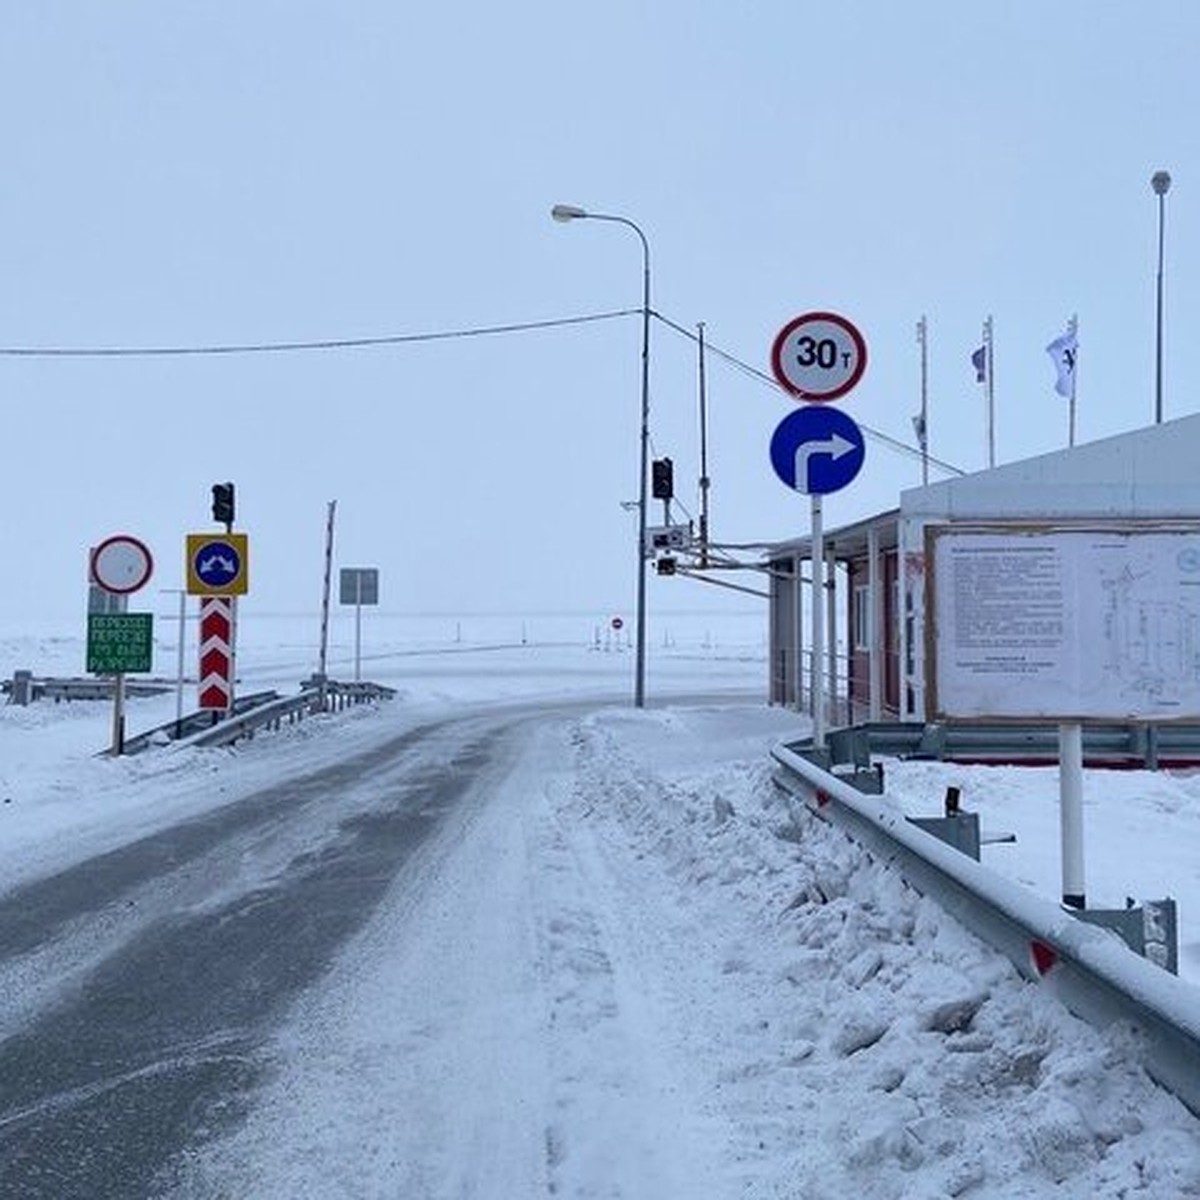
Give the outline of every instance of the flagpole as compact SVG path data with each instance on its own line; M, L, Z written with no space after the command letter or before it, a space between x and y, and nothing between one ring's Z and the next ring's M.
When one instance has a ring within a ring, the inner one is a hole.
M989 469L995 466L994 389L993 321L990 314L985 320L983 328L983 336L985 351L986 375L985 385L986 393L986 418L988 461Z
M1060 396L1068 400L1068 445L1073 448L1076 438L1076 384L1078 349L1077 329L1078 319L1076 314L1071 317L1064 333L1049 344L1046 349L1052 360L1057 374L1054 390Z
M1155 401L1155 424L1162 423L1163 417L1163 273L1164 249L1165 196L1171 185L1171 177L1167 171L1157 171L1151 179L1152 189L1158 198L1158 262L1156 296L1156 378Z
M920 412L916 421L918 438L921 453L922 471L922 485L927 487L929 480L928 426L928 367L927 344L927 323L926 318L923 314L917 325L917 339L920 349Z
M1077 365L1077 356L1072 360L1071 377L1071 387L1069 401L1069 446L1074 448L1076 436L1076 395ZM1069 322L1068 333L1074 345L1077 340L1078 319L1076 313Z

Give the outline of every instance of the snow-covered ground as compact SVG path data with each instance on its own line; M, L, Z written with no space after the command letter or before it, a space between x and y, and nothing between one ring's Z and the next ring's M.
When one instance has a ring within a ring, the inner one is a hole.
M796 715L764 705L766 655L754 631L684 628L650 647L647 711L629 707L632 656L589 627L543 639L534 621L505 635L457 626L365 647L364 675L399 688L396 702L312 720L229 751L166 747L118 762L95 756L109 741L107 704L0 706L0 890L344 754L425 719L537 698L547 715L527 719L510 763L489 783L486 802L465 808L290 1015L274 1041L272 1074L240 1130L199 1150L171 1186L179 1197L644 1197L908 1200L1200 1196L1200 1123L1144 1077L1124 1030L1091 1031L819 820L791 817L770 783L769 745L804 732ZM1200 981L1200 777L1124 772L1087 775L1088 899L1119 906L1126 896L1175 896L1181 908L1183 974ZM985 848L985 863L1054 898L1059 893L1054 773L889 762L888 789L913 811L936 813L949 782L991 829L1016 832L1017 842ZM304 633L277 633L240 646L243 687L292 689L315 665ZM79 673L83 646L72 635L15 633L0 640L0 672ZM173 717L175 698L131 701L130 730ZM344 636L332 670L347 675Z

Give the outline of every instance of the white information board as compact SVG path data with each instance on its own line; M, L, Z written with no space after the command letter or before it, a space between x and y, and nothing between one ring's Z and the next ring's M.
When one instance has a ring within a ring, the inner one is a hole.
M1200 716L1200 527L1037 528L944 526L927 529L928 592L927 678L933 682L929 708L935 718L1196 719Z

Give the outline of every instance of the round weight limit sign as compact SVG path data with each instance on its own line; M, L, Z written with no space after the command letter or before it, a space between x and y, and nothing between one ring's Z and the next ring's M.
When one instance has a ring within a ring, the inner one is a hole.
M772 346L771 363L774 376L781 386L797 399L819 403L836 399L850 392L861 379L867 364L867 350L865 341L858 329L844 317L830 312L810 312L794 319L780 330Z

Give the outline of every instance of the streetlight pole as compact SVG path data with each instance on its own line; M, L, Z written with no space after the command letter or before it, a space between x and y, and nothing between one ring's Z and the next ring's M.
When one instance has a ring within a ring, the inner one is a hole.
M1165 196L1171 185L1171 176L1164 170L1160 170L1153 175L1150 182L1153 192L1158 196L1158 240L1156 314L1156 369L1155 424L1161 424L1163 419L1163 288L1164 252Z
M640 462L638 508L635 686L634 701L636 707L645 707L646 612L646 563L645 546L647 522L647 482L649 459L649 355L650 333L650 251L645 234L635 222L625 216L593 212L574 206L558 204L551 209L552 218L563 223L586 218L624 225L634 231L640 241L643 254Z

